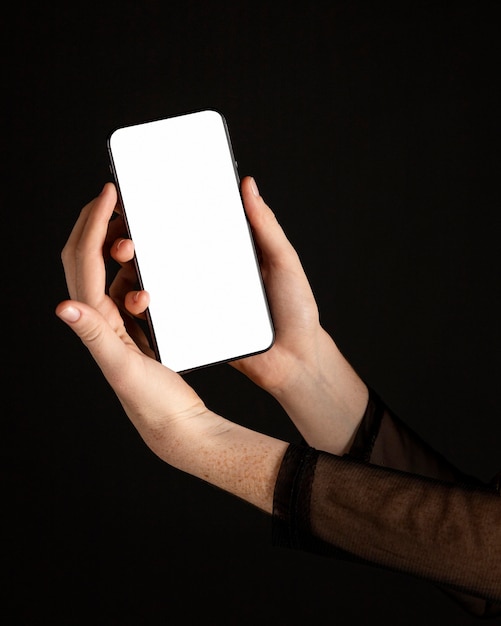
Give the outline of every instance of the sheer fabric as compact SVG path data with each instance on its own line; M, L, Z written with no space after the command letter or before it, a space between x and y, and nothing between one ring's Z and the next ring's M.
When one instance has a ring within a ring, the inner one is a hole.
M290 444L282 463L275 490L273 533L275 545L305 550L329 556L363 562L420 577L435 583L475 615L492 616L501 614L501 501L498 475L489 485L460 472L422 440L385 406L379 397L371 390L366 411L349 454L342 457L316 450L306 445Z

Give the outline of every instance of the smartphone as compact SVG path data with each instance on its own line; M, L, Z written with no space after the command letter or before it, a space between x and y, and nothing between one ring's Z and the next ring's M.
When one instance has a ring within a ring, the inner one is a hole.
M251 229L246 217L240 192L240 182L226 121L222 114L213 110L202 110L117 128L108 136L108 150L128 233L135 245L135 262L141 288L150 292L150 302L147 315L150 337L157 359L172 370L182 373L267 351L274 342L274 329Z

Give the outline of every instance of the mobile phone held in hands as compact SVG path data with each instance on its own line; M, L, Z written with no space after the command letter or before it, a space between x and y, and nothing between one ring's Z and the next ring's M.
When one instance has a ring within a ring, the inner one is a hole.
M108 150L128 233L135 245L135 262L141 288L147 290L151 296L146 318L157 360L176 372L182 373L263 352L270 348L274 340L274 330L251 231L241 199L239 178L226 122L218 111L203 110L118 128L108 137Z

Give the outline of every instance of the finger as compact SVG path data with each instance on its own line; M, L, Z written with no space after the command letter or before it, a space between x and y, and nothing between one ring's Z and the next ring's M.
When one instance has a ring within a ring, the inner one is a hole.
M136 291L139 289L139 282L134 262L130 261L122 264L122 266L115 276L109 287L109 295L115 302L120 309L123 309L123 305L127 292Z
M83 207L76 222L73 227L61 253L61 259L68 288L72 297L76 294L74 293L75 277L75 249L80 239L86 224L87 220L97 198L95 198Z
M127 238L122 237L114 241L110 249L110 254L112 258L116 261L121 264L126 263L132 260L134 256L134 244L132 240Z
M127 311L134 316L144 318L145 316L145 312L149 305L150 301L150 297L148 292L143 290L138 290L136 291L132 291L126 294L124 301L125 306Z
M127 229L124 222L123 218L115 213L112 216L112 217L109 223L108 230L106 238L106 248L109 250L116 241L123 238L128 238Z
M81 211L78 218L62 251L61 256L67 284L69 292L71 297L77 297L77 252L84 233L87 227L89 218L103 195L106 197L110 192L110 187L114 188L113 184L107 183L99 195L86 205Z
M75 265L73 290L69 290L71 296L93 306L98 306L104 296L106 279L103 253L103 249L108 229L108 225L116 203L116 191L113 184L108 183L93 204L90 210L79 239L74 244L74 261Z
M93 199L83 207L76 222L71 231L63 250L65 253L74 249L80 239L91 211L94 205L100 196L106 189L106 184L100 195Z

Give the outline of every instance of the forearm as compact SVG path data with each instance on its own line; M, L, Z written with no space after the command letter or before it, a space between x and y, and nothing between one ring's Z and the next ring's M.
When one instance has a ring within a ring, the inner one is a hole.
M368 399L368 388L342 354L332 339L323 329L319 327L318 338L310 359L303 359L290 369L291 374L285 384L271 392L284 409L309 445L318 449L335 454L342 454L349 449L365 411Z
M244 500L270 514L273 509L273 496L280 465L289 443L287 443L231 422L208 410L193 419L174 422L155 432L147 431L140 432L148 446L162 459L172 466L201 479Z
M474 476L466 475L455 467L444 457L431 447L389 410L374 391L370 389L370 397L363 421L359 428L353 445L349 452L351 457L377 465L452 483L456 483L483 490L488 486ZM499 615L501 611L500 602L494 603L470 594L453 591L449 588L441 587L472 614L484 616ZM491 484L493 493L499 492L499 484L494 479ZM466 541L467 534L463 532L463 537Z
M500 524L501 500L498 494L484 485L476 489L368 464L327 454L304 446L291 446L284 458L275 493L274 539L276 544L332 556L357 560L420 577L451 589L475 596L476 600L461 597L463 605L478 614L495 614L496 608L490 604L482 605L481 599L498 603L501 599L501 528Z

